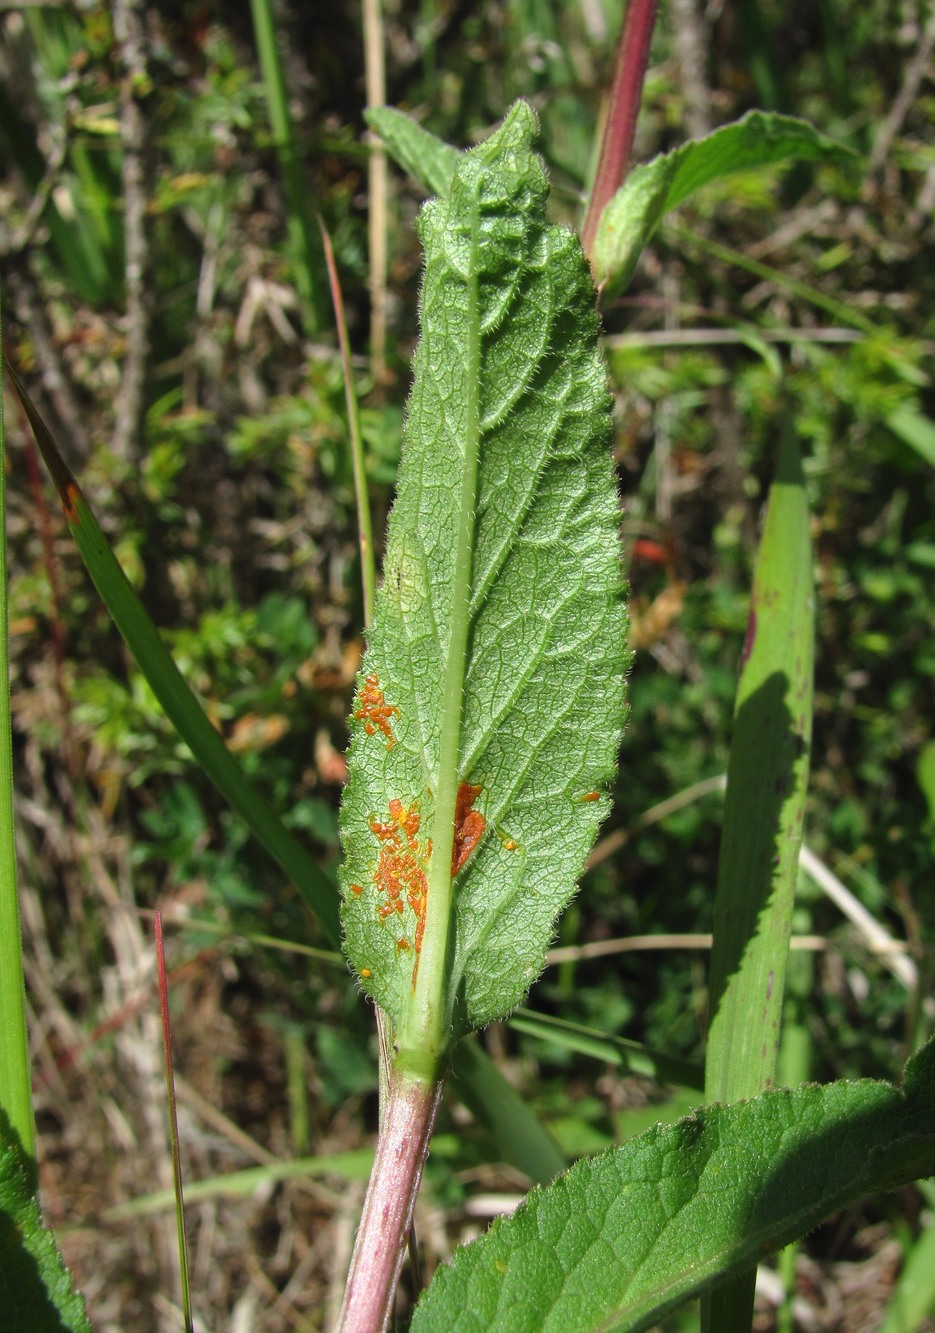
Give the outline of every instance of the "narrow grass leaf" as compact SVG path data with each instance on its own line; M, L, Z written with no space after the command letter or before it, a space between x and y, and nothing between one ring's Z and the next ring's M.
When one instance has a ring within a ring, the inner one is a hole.
M699 1064L655 1050L640 1043L623 1038L610 1036L585 1026L521 1008L509 1020L510 1026L515 1030L601 1061L615 1065L632 1074L638 1074L664 1082L702 1091L704 1086L704 1070Z
M701 139L692 141L631 171L621 189L613 196L601 216L594 247L593 265L596 281L611 291L618 291L629 282L642 250L648 243L663 217L703 186L728 175L789 160L815 160L854 161L850 150L821 134L805 121L779 114L752 111L737 122L718 129Z
M931 1043L908 1064L902 1088L871 1080L772 1090L744 1103L704 1107L674 1125L655 1127L600 1157L580 1161L550 1187L532 1192L513 1217L499 1220L483 1238L457 1252L449 1266L439 1270L414 1312L411 1333L578 1333L655 1327L666 1313L732 1271L745 1268L807 1232L831 1212L867 1194L894 1188L935 1171L935 1044Z
M23 1151L6 1115L0 1109L0 1295L3 1333L92 1333L81 1295L75 1291L70 1274L63 1263L52 1233L42 1223L37 1191L38 1185L35 1164Z
M569 900L608 803L624 709L625 625L617 532L618 508L609 452L610 401L598 348L593 289L576 237L545 221L546 183L541 165L530 149L537 122L529 106L519 102L490 141L461 157L448 197L428 204L420 221L426 263L421 306L422 324L397 497L391 520L384 574L354 706L348 780L342 812L344 919L347 949L363 986L396 1022L399 1047L442 1055L453 1037L510 1011L541 969L556 917Z
M475 1037L471 1036L458 1043L452 1054L451 1080L455 1093L489 1134L504 1160L538 1184L548 1184L568 1166L567 1160L551 1135L539 1120L529 1104L506 1080Z
M887 424L894 434L910 447L928 464L935 467L935 422L912 405L904 405L887 416Z
M925 1318L935 1312L935 1227L929 1214L929 1222L910 1249L895 1287L887 1304L886 1313L877 1333L913 1333L921 1327Z
M809 767L814 669L814 592L808 506L798 445L790 428L785 434L775 481L771 489L756 573L734 718L719 865L709 986L709 1016L705 1088L706 1101L734 1101L771 1087L776 1074L788 953ZM755 1267L702 1301L702 1328L717 1333L748 1330L752 1319Z
M8 603L7 591L5 470L0 466L0 1106L8 1117L26 1154L35 1153L35 1129L32 1103L30 1062L26 1024L21 922L18 895L13 800L12 740L9 685ZM5 462L3 383L2 366L0 362L0 461Z
M335 887L242 772L241 767L207 717L174 662L120 566L49 431L13 368L6 364L60 496L65 516L86 566L110 614L163 709L211 781L264 846L296 888L333 943L340 938Z
M706 1098L729 1101L769 1088L775 1074L791 921L803 824L810 752L814 650L814 592L807 501L799 451L792 431L786 432L775 481L771 489L757 566L735 709L719 865L709 989L709 1026L706 1062Z
M448 193L461 153L425 129L405 113L391 107L377 107L366 110L365 115L366 122L380 137L389 153L401 168L408 173L430 194L444 198Z

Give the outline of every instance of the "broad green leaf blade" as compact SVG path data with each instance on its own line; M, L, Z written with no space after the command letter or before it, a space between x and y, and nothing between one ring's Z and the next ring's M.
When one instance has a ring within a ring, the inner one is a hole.
M35 1152L35 1127L33 1113L22 953L22 936L18 893L13 802L12 740L9 687L9 655L6 545L6 508L5 475L0 470L0 679L3 683L0 693L0 1106L9 1118L25 1151L31 1154ZM2 361L0 361L0 459L5 459ZM0 330L0 356L2 352L2 334Z
M431 194L443 197L447 195L461 155L459 151L425 129L405 113L391 107L374 107L364 112L368 124L381 138L387 150L397 163Z
M732 1271L748 1267L818 1224L827 1214L869 1193L891 1189L935 1171L935 1046L931 1042L908 1066L903 1089L871 1080L771 1091L747 1102L701 1109L674 1125L654 1128L609 1153L579 1163L547 1189L535 1191L512 1217L498 1221L484 1237L456 1253L449 1267L440 1269L416 1309L411 1333L585 1333L589 1330L641 1330L654 1326L665 1313Z
M775 481L771 489L755 579L734 718L719 867L709 988L709 1024L706 1060L706 1100L731 1101L763 1091L774 1082L791 922L804 815L811 733L814 649L814 593L808 507L800 455L792 430L785 434Z
M35 1166L22 1150L6 1116L0 1110L0 1306L4 1333L92 1333L81 1296L74 1289L70 1275L64 1266L53 1235L43 1224L38 1203Z
M607 1035L597 1030L526 1009L519 1009L509 1020L510 1026L518 1031L619 1067L627 1072L701 1091L704 1086L704 1071L700 1065L679 1057L669 1055L628 1039Z
M704 1100L731 1102L773 1086L777 1064L790 933L808 782L814 671L814 592L808 506L800 454L792 429L786 430L770 497L756 571L734 718L719 865L709 986L709 1019ZM720 1333L750 1329L756 1272L752 1269L702 1302L702 1327Z
M247 778L189 688L111 550L78 485L13 367L5 363L62 501L64 513L85 564L111 616L162 707L204 771L290 879L331 940L337 944L340 935L336 895L330 881Z
M598 349L594 297L579 244L569 232L545 223L545 175L530 146L537 126L531 108L520 102L491 140L461 157L448 199L427 204L420 224L426 254L422 323L397 499L391 519L384 576L355 702L342 828L346 859L342 874L347 952L365 988L397 1024L397 1045L442 1054L452 1037L508 1012L542 968L555 918L568 901L607 804L624 709L625 625L617 533L618 509L609 455L610 403Z
M850 150L819 133L810 124L790 116L752 111L737 122L718 129L703 139L692 141L633 170L603 212L595 241L593 266L596 281L614 292L627 285L639 258L665 214L675 208L702 186L733 173L771 165L786 160L852 160Z

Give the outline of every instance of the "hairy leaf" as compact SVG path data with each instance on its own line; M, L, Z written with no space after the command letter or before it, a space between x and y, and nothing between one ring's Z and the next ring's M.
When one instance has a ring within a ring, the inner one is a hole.
M397 163L432 195L447 196L461 153L457 150L426 130L408 115L392 107L375 107L364 112L367 123L381 138L387 150Z
M617 533L618 511L609 453L610 403L598 347L594 294L575 236L545 222L546 181L531 147L537 124L531 108L519 102L491 140L460 157L448 198L427 204L420 223L425 255L422 319L397 497L390 524L384 576L355 700L342 826L346 858L342 879L346 949L365 989L418 1044L428 1037L443 1051L453 1036L508 1012L540 971L556 916L569 900L607 803L624 709L625 625Z
M903 1088L868 1080L771 1091L747 1102L701 1109L674 1125L655 1127L608 1154L580 1162L547 1189L534 1191L512 1217L497 1222L483 1238L458 1252L448 1267L440 1270L415 1310L411 1333L584 1333L588 1330L641 1330L655 1325L664 1313L732 1271L750 1265L804 1233L832 1211L868 1193L893 1188L935 1171L935 1043L930 1043L908 1066Z
M4 1114L0 1110L0 1307L3 1329L8 1333L92 1333L81 1296L74 1290L70 1275L64 1266L51 1232L43 1225L38 1203L35 1166L23 1151Z
M647 245L663 217L702 186L730 174L793 159L850 159L849 150L816 131L811 125L794 117L753 111L736 123L721 127L702 139L692 141L633 170L603 212L594 245L594 278L616 292L629 281L643 248Z

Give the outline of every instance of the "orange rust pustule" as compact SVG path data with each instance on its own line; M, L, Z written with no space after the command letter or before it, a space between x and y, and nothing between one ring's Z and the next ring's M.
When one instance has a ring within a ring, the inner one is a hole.
M389 802L389 820L369 819L370 828L382 845L373 879L378 892L386 897L377 908L378 918L383 922L394 914L403 915L405 902L417 918L413 947L416 954L411 983L415 986L424 932L428 885L425 868L431 856L431 841L419 842L420 815L416 804L407 809L396 797ZM403 949L400 941L396 946L401 953L409 950L408 940Z
M483 790L481 786L462 782L458 788L454 821L454 836L452 850L451 875L455 876L464 866L482 837L486 827L485 817L478 811L473 810L473 803Z
M78 504L81 494L79 487L74 481L68 481L65 486L62 495L62 505L66 519L71 526L77 525L78 519Z
M387 739L386 749L390 750L396 745L396 739L390 720L393 714L399 715L399 709L394 705L387 705L376 673L371 673L366 676L364 684L360 691L353 715L355 719L363 723L367 735L375 735L378 729Z

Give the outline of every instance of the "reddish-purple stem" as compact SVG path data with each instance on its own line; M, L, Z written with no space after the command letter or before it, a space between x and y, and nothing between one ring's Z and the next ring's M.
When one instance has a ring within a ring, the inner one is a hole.
M584 252L590 258L600 219L605 207L622 183L628 170L658 4L658 0L630 0L617 49L614 72L598 165L581 235Z
M393 1071L379 1136L376 1154L353 1254L337 1333L380 1333L388 1327L421 1177L442 1088L442 1082L429 1083Z

